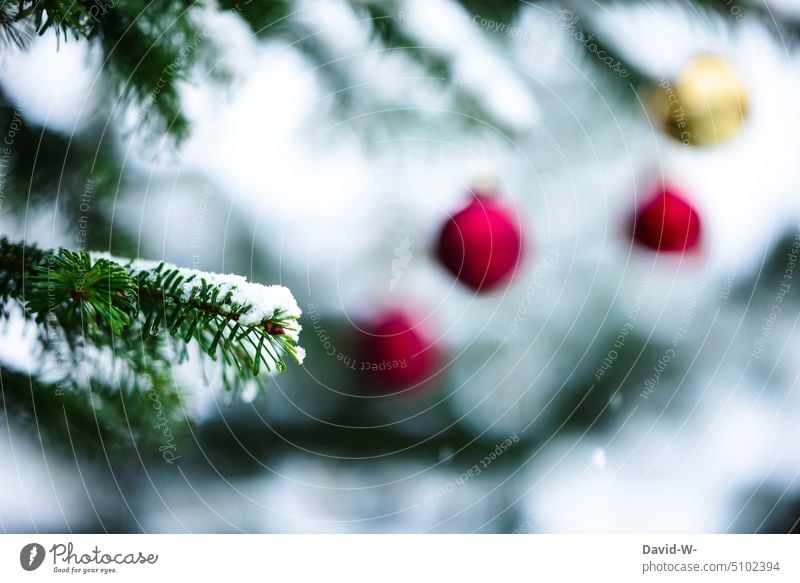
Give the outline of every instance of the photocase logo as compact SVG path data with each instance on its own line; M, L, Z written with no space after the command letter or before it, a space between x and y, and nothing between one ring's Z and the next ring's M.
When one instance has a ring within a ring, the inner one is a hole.
M20 563L23 569L27 571L33 571L40 567L45 558L45 550L43 546L37 543L29 543L23 547L20 553Z
M393 292L396 286L410 262L412 258L413 254L411 250L412 240L406 235L393 250L393 256L391 270L390 292Z

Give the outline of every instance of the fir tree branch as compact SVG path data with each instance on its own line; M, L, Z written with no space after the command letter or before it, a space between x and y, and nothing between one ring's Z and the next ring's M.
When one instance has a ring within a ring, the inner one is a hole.
M3 237L0 241L0 297L19 301L29 316L34 314L38 323L55 322L70 342L79 336L101 346L112 346L116 338L132 328L156 340L163 329L175 342L187 344L194 342L205 355L233 369L237 377L242 379L259 375L263 367L269 372L284 371L287 356L301 364L305 352L298 345L300 310L288 289L278 286L265 286L249 282L241 276L215 274L181 268L161 262L125 260L102 254L77 253L63 249L57 252L45 252L35 247L11 242Z
M221 362L221 378L224 388L236 391L245 379L259 378L262 372L285 371L287 357L301 363L305 353L298 345L300 310L287 288L254 284L242 277L201 272L159 262L120 259L109 255L64 250L48 251L0 237L0 297L3 317L20 312L39 327L38 368L29 374L0 370L0 409L13 419L34 423L41 440L51 440L95 455L155 442L160 444L158 451L174 459L177 439L188 419L172 374L172 364L186 358L192 345L202 354Z
M220 356L226 364L233 365L241 377L259 374L262 364L269 371L285 371L284 357L290 356L300 364L305 353L296 345L300 328L298 321L300 311L289 291L281 286L264 286L248 282L241 276L211 274L160 263L133 261L128 266L129 272L137 278L139 303L147 322L145 329L156 335L162 329L186 342L195 341L205 354L215 360Z

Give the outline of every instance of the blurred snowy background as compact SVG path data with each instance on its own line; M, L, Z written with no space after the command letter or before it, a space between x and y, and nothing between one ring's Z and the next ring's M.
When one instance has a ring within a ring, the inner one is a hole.
M85 179L72 186L67 179L110 150L117 161L112 190L87 228L100 232L91 245L106 248L120 232L139 256L290 286L303 309L305 364L271 380L261 397L246 393L231 401L188 362L175 375L194 423L181 438L175 465L134 447L116 456L87 457L37 441L36 432L4 416L0 436L0 527L3 531L288 532L785 532L798 529L800 514L800 347L798 282L785 277L800 234L800 51L759 19L701 12L691 2L526 4L506 23L449 0L379 2L413 40L450 64L445 84L432 78L401 50L387 50L377 43L355 0L298 1L292 17L310 31L325 64L313 65L301 39L256 36L240 19L208 10L206 28L221 48L217 66L230 74L222 83L203 77L185 85L182 98L192 131L180 146L140 130L137 109L114 104L102 79L99 55L84 42L37 38L28 52L4 51L0 72L4 99L26 122L69 144L50 185L80 201ZM712 147L689 147L671 138L649 113L649 96L603 70L571 30L564 8L583 15L633 66L656 79L674 79L696 54L720 54L738 71L748 95L749 112L737 137ZM477 185L492 190L520 220L525 248L511 283L477 294L443 268L433 251L439 231ZM399 309L437 353L410 390L387 391L379 385L397 378L367 377L346 364L358 359L365 322ZM633 211L663 180L689 193L703 223L703 245L692 255L658 253L632 242L627 225ZM49 246L78 246L75 222L60 199L38 200L24 190L3 191L1 233ZM1 330L0 365L24 376L35 357L26 347L26 331L12 320ZM800 18L797 2L759 3L790 24ZM479 104L491 122L462 107L459 95ZM345 75L343 90L333 90L325 75Z

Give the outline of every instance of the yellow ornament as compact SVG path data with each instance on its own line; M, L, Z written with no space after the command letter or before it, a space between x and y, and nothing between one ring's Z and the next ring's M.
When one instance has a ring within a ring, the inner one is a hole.
M665 130L671 137L687 145L702 146L718 144L729 140L738 134L744 125L748 109L747 89L737 72L726 60L716 56L707 55L694 58L682 72L674 85L665 79L659 84L658 105Z

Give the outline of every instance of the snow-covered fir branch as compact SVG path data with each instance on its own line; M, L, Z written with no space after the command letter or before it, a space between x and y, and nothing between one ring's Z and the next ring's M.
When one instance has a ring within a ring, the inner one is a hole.
M290 290L282 285L264 285L248 281L246 277L235 274L222 274L181 267L165 262L142 259L128 259L116 257L104 252L91 252L91 256L94 260L105 259L121 264L134 276L139 278L140 286L151 285L157 288L162 278L169 274L175 274L169 279L177 285L169 294L177 300L190 301L196 298L207 287L219 289L218 302L214 307L219 313L235 317L238 323L244 326L260 325L268 322L287 321L295 321L300 318L302 312ZM294 340L298 339L301 326L296 323L290 327L285 328L283 333ZM301 348L298 353L304 354Z

